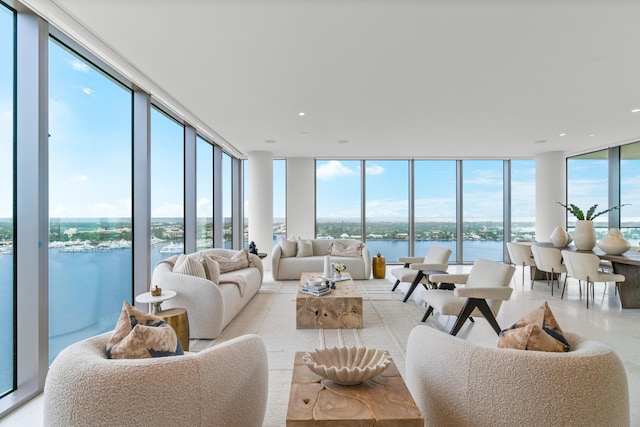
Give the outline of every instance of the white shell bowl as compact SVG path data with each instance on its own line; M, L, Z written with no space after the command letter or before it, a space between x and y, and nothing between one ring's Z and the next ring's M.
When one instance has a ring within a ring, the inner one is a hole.
M371 348L351 346L353 347L336 347L320 349L307 353L303 356L303 360L312 371L321 376L329 379L340 385L357 385L380 374L388 367L391 362L391 357L388 352Z
M324 281L322 278L318 277L313 277L308 279L308 284L314 286L320 286L323 282Z

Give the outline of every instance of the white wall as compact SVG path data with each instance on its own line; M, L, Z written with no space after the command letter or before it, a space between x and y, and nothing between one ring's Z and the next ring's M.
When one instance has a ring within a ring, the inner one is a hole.
M313 158L302 158L288 157L286 163L287 213L287 236L294 235L306 239L315 237L315 162Z
M556 151L539 154L536 159L536 240L541 241L550 241L550 236L556 226L566 227L566 216L564 208L563 208L555 202L566 203L566 157L564 152L560 151Z

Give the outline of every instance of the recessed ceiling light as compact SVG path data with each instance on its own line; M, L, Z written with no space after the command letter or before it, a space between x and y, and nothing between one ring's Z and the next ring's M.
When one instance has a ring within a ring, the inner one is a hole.
M297 114L300 116L305 116L305 112L302 112L302 111Z
M637 108L630 111L633 113L635 113L640 112L640 108Z
M560 133L559 136L563 137L567 135L566 133Z
M591 133L587 135L590 137L592 137L596 135L595 133Z
M350 141L346 140L338 140L337 142L340 144L346 144Z
M266 143L270 144L274 144L277 142L274 140L265 140Z
M308 135L308 132L302 132L302 135Z
M538 144L545 143L548 141L546 140L538 140L533 142L535 143L533 144Z

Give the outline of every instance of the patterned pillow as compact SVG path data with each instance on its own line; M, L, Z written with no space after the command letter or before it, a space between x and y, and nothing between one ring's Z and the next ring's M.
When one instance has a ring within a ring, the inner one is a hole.
M570 346L549 307L546 300L541 306L533 310L508 328L500 332L498 348L507 348L539 351L562 352L566 352L570 351Z
M224 256L208 255L219 264L219 272L220 274L241 269L250 267L249 258L250 258L247 249L242 249L231 258L223 257Z
M297 250L296 257L308 257L313 256L313 249L312 240L300 239L297 242Z
M184 355L183 348L172 327L159 317L148 314L132 306L125 301L119 318L113 333L107 344L106 352L109 359L132 359Z
M191 257L185 257L183 262L179 263L177 261L172 271L177 273L190 275L203 278L207 278L205 269L202 263L197 261Z
M362 257L362 250L365 245L361 242L356 243L347 247L337 242L331 242L329 246L329 255L337 256L350 257Z
M281 257L295 257L297 252L297 240L289 240L282 237L279 242L281 249Z

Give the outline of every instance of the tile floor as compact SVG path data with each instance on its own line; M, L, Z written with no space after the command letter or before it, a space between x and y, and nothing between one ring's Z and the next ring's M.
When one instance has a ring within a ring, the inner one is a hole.
M621 309L619 299L614 294L614 287L610 285L605 289L603 284L596 284L594 304L587 310L584 298L580 299L577 281L569 279L567 283L567 291L563 300L560 299L560 291L556 290L552 297L546 281L535 281L534 288L530 289L528 271L525 277L525 284L523 288L521 270L520 266L514 276L514 290L511 300L504 304L497 319L501 326L506 327L532 309L547 301L562 329L585 335L611 346L617 353L623 362L628 375L631 411L631 425L640 425L640 309ZM0 426L42 426L42 397L38 396L26 405L1 420ZM482 345L493 346L497 345L497 337L489 326L480 322L473 324L467 322L457 336ZM450 266L449 272L467 272L470 266ZM387 273L389 280L394 280L388 273L395 266L388 266ZM449 318L449 326L453 325L453 318ZM414 298L410 304L417 304Z

